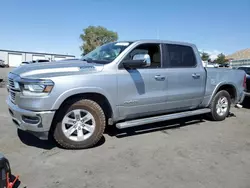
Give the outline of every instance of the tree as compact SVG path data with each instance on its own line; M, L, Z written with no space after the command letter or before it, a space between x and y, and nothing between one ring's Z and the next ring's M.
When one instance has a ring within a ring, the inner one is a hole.
M215 61L216 63L221 64L222 64L228 61L223 53L219 53L221 54L218 54L217 59Z
M201 59L204 61L208 61L210 56L208 53L204 52L202 52L201 55Z
M118 36L117 32L114 32L105 28L106 27L98 26L89 26L83 30L83 34L80 35L81 40L82 38L83 44L80 48L83 52L82 56L88 53L97 47L102 45L106 43L113 42L118 40Z

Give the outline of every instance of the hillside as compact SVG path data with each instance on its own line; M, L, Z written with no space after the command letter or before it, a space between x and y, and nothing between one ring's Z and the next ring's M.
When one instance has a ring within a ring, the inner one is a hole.
M225 57L228 59L232 59L236 60L245 59L250 59L250 48L246 48L248 49L241 50L234 53Z

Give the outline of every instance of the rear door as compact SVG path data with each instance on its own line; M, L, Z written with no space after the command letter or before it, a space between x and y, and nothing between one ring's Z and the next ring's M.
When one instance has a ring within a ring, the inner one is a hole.
M173 44L165 44L164 46L165 65L167 68L167 108L171 110L182 110L195 108L202 102L204 95L205 90L206 74L205 69L197 58L194 52L194 47L190 46L181 45Z

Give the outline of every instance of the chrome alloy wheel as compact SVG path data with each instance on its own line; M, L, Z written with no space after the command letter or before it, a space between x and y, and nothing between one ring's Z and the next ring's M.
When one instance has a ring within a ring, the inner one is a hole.
M94 118L92 114L86 110L82 109L74 109L66 114L63 119L62 122L62 129L65 136L69 139L73 141L77 141L77 142L86 140L87 139L94 133L96 127L96 123Z
M219 116L221 116L225 115L226 111L227 113L228 107L228 99L225 97L221 97L221 99L220 97L216 106L216 111Z

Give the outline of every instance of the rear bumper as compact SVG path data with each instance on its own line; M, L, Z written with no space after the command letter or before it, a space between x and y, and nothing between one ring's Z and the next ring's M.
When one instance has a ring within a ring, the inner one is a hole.
M250 92L248 91L246 92L245 93L245 97L249 97L250 96Z
M14 123L17 127L19 129L29 132L33 133L33 134L41 139L48 139L48 133L49 131L54 117L55 111L44 111L36 112L23 109L20 108L16 105L11 102L9 98L8 98L6 102L7 102L10 114Z

